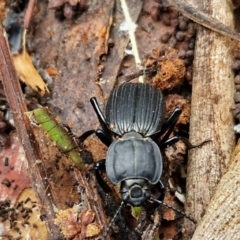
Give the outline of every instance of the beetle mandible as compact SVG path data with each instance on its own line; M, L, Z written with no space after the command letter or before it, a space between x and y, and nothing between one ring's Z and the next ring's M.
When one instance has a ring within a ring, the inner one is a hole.
M107 152L106 159L98 162L95 166L97 180L104 189L108 192L109 188L104 182L99 172L100 169L105 169L109 180L115 185L120 183L120 191L123 203L128 203L134 206L141 206L151 198L151 186L157 186L161 193L163 186L160 180L162 173L162 156L159 148L176 143L180 139L184 142L189 149L200 146L207 141L197 145L192 145L187 138L179 136L169 137L182 111L180 108L176 108L168 119L164 122L165 110L165 104L162 92L149 84L145 83L122 83L119 87L115 88L110 95L106 105L106 116L104 116L95 98L91 98L90 101L96 113L102 128L103 129L91 130L85 133L80 137L81 142L94 132L105 145L109 147ZM159 145L157 145L155 140L165 133Z

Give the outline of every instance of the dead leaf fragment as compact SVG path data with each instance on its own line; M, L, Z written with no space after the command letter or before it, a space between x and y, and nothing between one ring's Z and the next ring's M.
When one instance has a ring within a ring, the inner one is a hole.
M49 91L46 84L45 84L43 80L35 68L32 62L32 60L28 53L26 52L24 52L13 56L13 59L16 70L21 80L22 81L31 87L36 91L40 93L40 95L44 95L46 92L50 92Z
M10 141L11 145L7 148L3 148L0 152L0 173L1 171L0 178L0 183L4 182L4 179L9 180L11 184L8 188L5 184L0 184L0 201L3 201L10 197L11 203L14 204L21 193L25 188L29 187L31 183L27 169L28 168L23 148L17 136L16 132L12 132L10 135ZM6 158L8 163L9 164L5 164Z
M82 214L81 221L83 225L89 225L87 224L92 223L95 217L95 213L92 211L86 210L88 211L86 211Z
M56 69L52 68L47 68L43 70L45 71L45 72L51 76L55 76L60 74L59 73Z
M168 221L174 221L172 220L176 219L176 212L172 209L168 208L164 208L164 212L162 218ZM164 202L168 204L169 205L174 206L173 201L173 197L169 194L171 193L166 193L165 197L164 198Z
M54 221L55 224L59 226L63 235L67 238L71 238L75 236L77 234L81 232L81 227L77 220L78 212L73 209L67 209L65 210L61 210L57 213L56 218Z
M41 213L40 212L41 207L37 203L37 199L34 190L31 188L25 188L19 196L15 205L9 216L9 220L5 222L5 229L11 237L15 239L22 238L26 239L28 238L34 240L40 239L45 240L49 239L48 232L45 224L40 218ZM9 222L10 224L7 228L6 224Z
M86 237L92 237L97 236L99 235L101 230L100 229L100 228L97 224L93 223L92 223L88 225L86 231Z

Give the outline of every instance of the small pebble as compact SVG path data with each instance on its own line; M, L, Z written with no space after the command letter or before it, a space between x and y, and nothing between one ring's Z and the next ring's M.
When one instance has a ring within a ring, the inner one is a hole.
M236 92L234 95L234 99L236 103L240 103L240 92Z
M236 51L234 54L234 58L239 59L240 59L240 51Z
M235 107L235 109L233 111L233 116L240 121L240 104L236 104Z
M180 49L178 53L179 58L184 59L186 56L186 51L184 49Z
M234 80L235 84L240 84L240 75L236 75L235 79Z
M108 43L109 48L112 48L114 46L114 42L112 38L109 38Z
M161 19L164 25L168 26L172 25L171 24L170 16L166 14L163 14L162 19Z
M235 86L236 91L240 91L240 84L236 85Z
M190 66L192 63L193 59L187 58L183 60L186 67Z
M171 33L164 33L166 34L162 35L161 40L162 43L167 43L169 40L171 36Z
M63 10L63 14L66 18L67 19L72 19L74 15L73 9L72 8L69 4L65 4Z
M233 3L234 8L238 8L240 5L240 0L232 0L232 5Z
M196 34L196 29L194 23L190 22L188 25L188 30L187 31L190 36L194 37Z
M240 123L234 126L234 131L239 134L240 132Z
M189 22L189 18L186 17L182 15L181 14L178 18L179 21L184 21L188 23Z
M192 70L188 69L187 70L185 74L185 78L188 82L192 81Z
M195 39L191 38L189 42L188 49L193 50L195 46Z
M177 43L177 42L176 38L172 36L169 40L169 42L168 42L170 47L174 48Z
M171 19L170 24L171 26L175 28L176 27L177 27L179 23L178 20L179 19Z
M186 53L186 57L191 58L194 56L194 51L190 50L187 50Z
M173 19L177 19L179 15L180 14L176 11L172 11L171 13L170 11L170 18Z
M159 15L160 12L158 7L157 6L153 6L150 11L150 15L153 21L158 21L160 16Z
M232 65L232 70L236 71L240 70L240 60L235 60Z
M178 29L179 28L181 30L186 30L188 26L187 23L188 22L183 21L179 21Z
M176 39L180 42L182 42L183 41L185 37L185 33L181 31L178 31L176 34Z

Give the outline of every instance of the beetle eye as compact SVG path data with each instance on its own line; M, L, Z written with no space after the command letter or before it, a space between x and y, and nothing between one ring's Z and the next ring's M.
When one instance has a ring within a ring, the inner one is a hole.
M130 197L133 198L139 198L143 196L143 193L141 187L137 185L136 185L132 187L130 193Z

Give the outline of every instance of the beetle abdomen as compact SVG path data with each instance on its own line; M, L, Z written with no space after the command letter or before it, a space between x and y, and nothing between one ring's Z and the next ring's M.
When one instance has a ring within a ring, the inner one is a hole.
M139 179L137 178L145 179L152 184L156 184L159 180L161 176L162 172L162 157L158 146L152 139L148 138L130 138L128 139L121 139L117 140L111 144L108 150L106 161L106 170L108 177L113 184L116 184L126 179Z
M111 130L121 136L128 132L134 131L144 136L150 136L161 130L162 124L164 119L165 109L165 105L162 92L158 90L154 87L148 84L142 83L124 83L114 90L111 94L108 100L106 108L106 120L112 126L108 126Z

